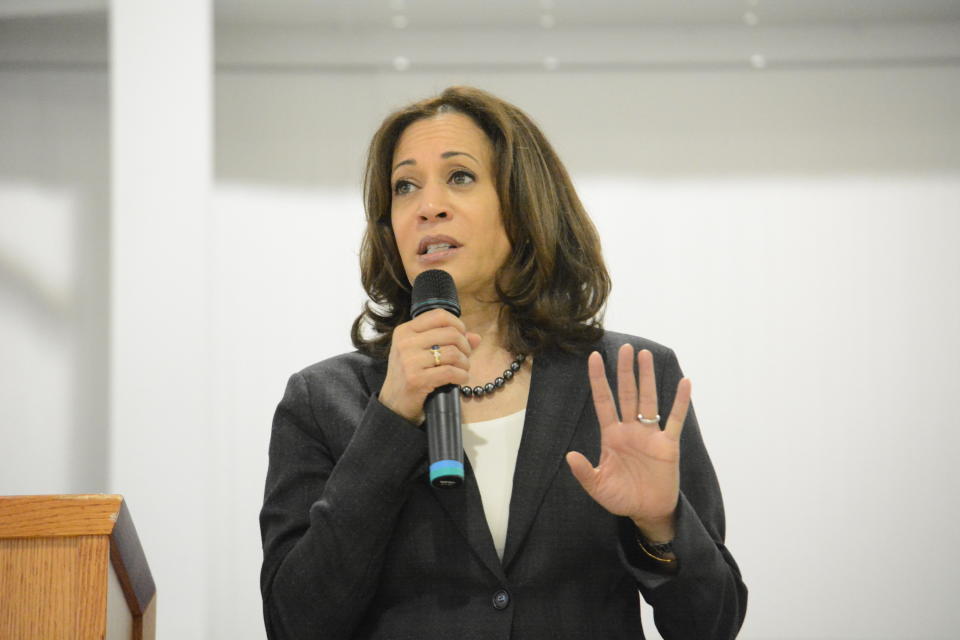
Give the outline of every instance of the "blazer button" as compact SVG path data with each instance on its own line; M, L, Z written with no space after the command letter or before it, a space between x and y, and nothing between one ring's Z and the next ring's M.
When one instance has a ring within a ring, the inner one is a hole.
M505 590L501 589L496 591L493 595L492 602L494 607L499 610L502 610L508 607L510 600L509 593Z

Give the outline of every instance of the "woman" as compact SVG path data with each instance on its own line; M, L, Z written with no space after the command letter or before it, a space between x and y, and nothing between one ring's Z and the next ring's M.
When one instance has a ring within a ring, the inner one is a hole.
M538 128L519 109L477 89L458 87L389 115L371 141L364 187L368 223L361 250L362 280L371 301L352 327L356 351L321 362L293 375L275 415L261 525L265 552L261 580L266 628L271 638L642 638L637 591L653 606L657 627L665 638L733 638L745 614L746 592L734 560L723 545L724 521L720 490L689 402L690 386L670 349L641 338L603 331L598 319L610 287L597 236L560 161ZM451 383L473 390L499 378L490 392L472 393L461 401L468 474L461 489L434 489L427 482L427 440L422 426L424 399L436 387ZM434 267L448 271L457 285L462 316L439 309L409 318L411 283L420 272ZM616 379L617 403L610 389L607 379Z

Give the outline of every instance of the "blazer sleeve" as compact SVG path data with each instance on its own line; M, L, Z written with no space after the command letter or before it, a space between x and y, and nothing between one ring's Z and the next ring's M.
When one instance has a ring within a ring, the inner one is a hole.
M261 587L267 636L272 640L350 637L374 595L386 548L409 490L410 482L426 453L426 434L379 403L375 395L354 402L353 415L363 410L358 424L350 424L350 411L337 410L348 402L339 391L324 391L322 381L309 386L302 373L292 375L273 419L264 502L260 515L264 557L261 574ZM336 456L337 439L353 430L342 455ZM311 398L311 389L318 395L330 397Z
M718 481L702 439L695 413L691 404L681 435L680 495L677 507L676 535L672 544L679 563L679 570L671 575L659 571L654 562L642 554L636 541L636 530L630 519L621 519L620 545L624 562L634 576L643 597L653 608L657 629L665 640L715 640L735 638L744 620L748 593L734 558L724 545L725 524L722 498ZM664 423L672 408L677 386L683 375L674 352L665 348L665 352L655 354L659 407Z

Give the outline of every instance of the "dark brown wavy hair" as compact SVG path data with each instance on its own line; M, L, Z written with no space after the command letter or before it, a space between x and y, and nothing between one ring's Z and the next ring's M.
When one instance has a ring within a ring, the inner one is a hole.
M566 169L539 128L522 110L484 91L469 87L450 87L437 96L417 102L388 115L374 136L369 147L363 187L367 223L360 250L361 280L369 298L352 327L353 346L370 356L387 358L394 328L410 319L411 286L404 269L391 225L391 165L395 147L404 130L416 121L452 111L470 117L491 141L494 151L494 171L504 227L513 250L495 276L495 291L502 305L501 328L505 348L516 354L537 354L554 346L567 351L582 351L597 340L602 332L602 313L611 286L602 256L598 234L576 193ZM373 336L365 335L365 325L373 330Z

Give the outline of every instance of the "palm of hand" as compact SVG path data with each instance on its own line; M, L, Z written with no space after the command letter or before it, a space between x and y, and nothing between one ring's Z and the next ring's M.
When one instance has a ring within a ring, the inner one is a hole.
M620 349L618 361L618 392L624 420L619 419L599 354L591 354L589 362L591 387L601 432L601 454L599 464L595 469L581 453L571 452L566 456L572 472L590 496L611 513L632 518L636 522L658 522L671 517L676 506L679 492L679 438L689 405L690 382L686 379L680 381L671 414L663 431L655 424L644 424L639 421L637 413L651 418L657 415L657 401L652 356L648 350L641 351L638 357L640 374L639 391L633 374L633 349L629 344Z

